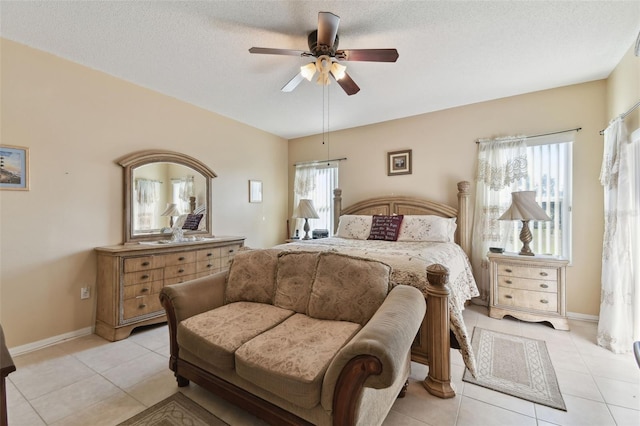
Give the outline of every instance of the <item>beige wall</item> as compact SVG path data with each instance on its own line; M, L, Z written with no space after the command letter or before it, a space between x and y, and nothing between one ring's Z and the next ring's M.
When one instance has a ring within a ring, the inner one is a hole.
M417 195L456 205L456 182L463 180L473 181L477 151L475 140L479 138L523 134L530 135L578 127L583 129L575 135L574 153L573 248L573 264L568 268L567 311L589 315L597 315L599 310L600 284L600 258L603 228L603 193L598 181L602 151L602 138L598 133L606 123L605 97L606 93L606 81L598 81L486 102L332 133L330 134L330 158L348 157L340 165L339 178L343 193L343 205L347 206L362 199L376 195ZM327 152L318 135L289 141L289 163L327 158ZM386 173L386 152L407 148L413 149L413 174L388 177ZM291 191L294 169L290 166L289 181ZM342 97L332 95L332 102L340 102Z
M286 140L85 67L3 39L1 43L1 143L29 147L31 164L31 191L0 191L0 319L10 348L92 327L95 314L95 288L96 258L93 247L122 243L122 168L114 162L125 154L144 149L176 150L200 159L218 174L213 181L213 232L219 235L245 235L249 246L268 247L284 240L287 199L287 144ZM264 203L248 204L248 179L263 180ZM92 299L80 300L80 287L92 285Z
M610 120L623 113L640 101L640 57L636 57L633 52L634 44L630 48L617 66L607 80L607 118ZM638 108L624 119L630 132L640 127L640 108Z

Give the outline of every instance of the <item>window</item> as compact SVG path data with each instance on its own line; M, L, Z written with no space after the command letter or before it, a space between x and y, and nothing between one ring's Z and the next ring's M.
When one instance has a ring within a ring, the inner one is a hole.
M334 225L333 216L333 190L338 187L338 163L334 161L329 163L325 162L317 164L308 164L296 166L296 170L294 186L294 209L297 208L300 199L311 199L317 212L320 217L319 219L310 219L309 224L311 229L327 229L330 235L333 234ZM298 230L300 236L304 235L303 227L304 225L304 220L298 220L293 227L294 230Z
M521 183L517 190L535 190L537 203L545 210L551 221L531 221L529 225L533 238L530 245L533 252L537 254L547 254L558 255L571 260L571 213L572 191L572 141L567 141L565 135L565 140L559 139L554 140L534 138L527 141L528 176L525 182ZM519 252L522 245L519 239L519 233L522 226L521 222L515 222L509 234L505 250Z

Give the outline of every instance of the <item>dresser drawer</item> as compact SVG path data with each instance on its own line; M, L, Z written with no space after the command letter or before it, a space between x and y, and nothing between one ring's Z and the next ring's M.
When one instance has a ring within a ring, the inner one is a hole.
M134 272L125 273L123 278L123 282L124 286L126 286L144 283L161 280L165 277L164 276L163 269L152 269L150 270L142 270Z
M191 275L186 275L178 276L171 278L165 279L165 286L184 282L195 279L199 277L197 274L189 274Z
M187 263L189 264L184 264L172 266L168 266L164 268L165 274L165 280L175 277L195 274L196 270L196 263Z
M185 264L190 263L194 263L196 260L196 254L194 250L190 252L182 252L167 254L163 255L164 265L166 267Z
M557 280L557 268L518 265L499 263L497 266L497 276L503 276L516 277L534 279Z
M511 306L521 308L549 312L559 312L558 305L558 298L556 293L549 293L508 288L499 286L498 291L497 304L502 305Z
M211 249L198 250L196 256L196 257L197 262L202 262L208 260L215 259L219 259L221 256L221 248L209 248Z
M531 279L507 276L498 276L497 278L499 287L512 288L526 290L546 292L557 293L558 287L557 281L547 281L539 279Z
M124 289L124 299L130 299L139 296L158 295L163 286L163 281L162 280L158 281L154 281L149 283L139 284L127 286Z
M222 257L228 257L232 258L237 253L241 246L238 244L234 244L236 245L230 245L223 247L220 248Z
M144 256L142 257L135 257L125 258L123 262L124 266L123 268L125 273L130 272L139 271L157 268L163 266L162 260L154 256Z
M221 267L221 258L213 258L206 260L196 262L196 272L199 274L203 272L210 273L208 274L214 273L219 271Z
M164 313L164 310L160 302L158 295L154 294L155 295L143 296L138 296L134 298L125 300L123 306L123 318L126 320L158 311L159 314Z

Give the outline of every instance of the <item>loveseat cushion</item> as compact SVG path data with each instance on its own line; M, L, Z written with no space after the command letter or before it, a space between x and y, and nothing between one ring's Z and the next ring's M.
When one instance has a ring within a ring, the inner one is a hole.
M322 252L319 259L308 307L308 313L312 318L354 322L364 326L384 301L390 289L390 279L391 267L379 261L330 252Z
M233 369L235 365L234 352L243 344L256 336L280 323L290 316L294 314L292 311L266 304L249 302L235 302L194 316L184 320L177 327L177 338L179 346L184 348L196 356L222 369Z
M343 321L334 321L315 319L302 314L295 314L273 328L263 333L242 345L236 352L236 372L239 376L276 395L304 408L312 408L320 402L322 382L326 369L336 354L361 328L359 324Z
M274 302L274 305L300 313L306 314L307 312L309 299L319 256L319 252L281 252L278 257L278 261L276 277L277 284Z
M272 304L275 292L275 280L278 257L279 250L269 249L261 250L244 250L237 253L234 258L230 267L225 294L225 303L244 301Z

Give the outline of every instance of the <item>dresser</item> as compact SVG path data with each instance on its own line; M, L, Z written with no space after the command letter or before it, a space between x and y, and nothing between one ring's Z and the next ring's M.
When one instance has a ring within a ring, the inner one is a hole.
M108 340L114 341L126 338L135 327L157 323L166 321L164 310L159 300L159 293L163 286L182 282L226 270L234 256L244 243L244 237L214 237L192 242L162 244L156 242L120 245L96 248L97 256L97 308L95 333Z
M567 260L554 256L537 255L533 256L525 256L514 253L505 253L501 254L489 253L490 271L490 293L489 316L493 318L502 318L507 315L526 321L547 321L560 330L569 330L566 314L566 300L565 293Z

